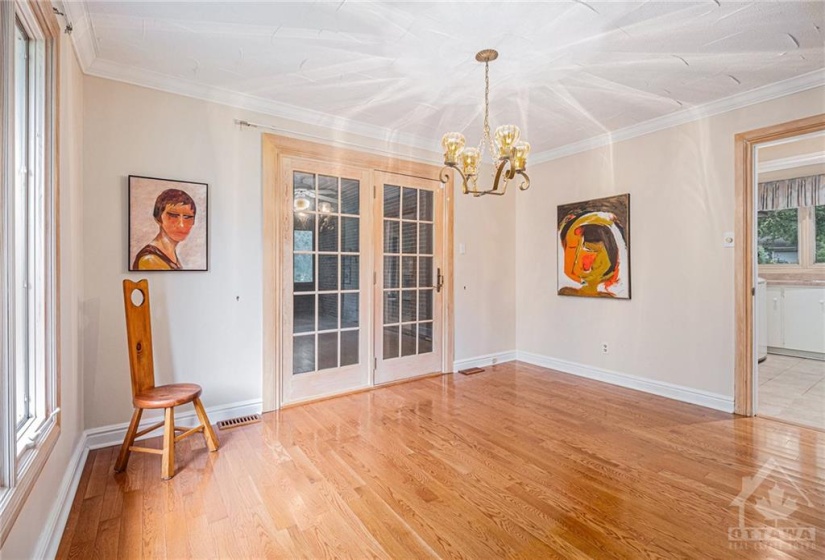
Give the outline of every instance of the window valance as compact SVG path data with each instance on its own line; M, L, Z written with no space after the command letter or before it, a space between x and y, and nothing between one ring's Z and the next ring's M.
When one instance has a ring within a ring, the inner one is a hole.
M825 205L825 174L821 174L782 180L758 183L758 210L778 210L820 205Z

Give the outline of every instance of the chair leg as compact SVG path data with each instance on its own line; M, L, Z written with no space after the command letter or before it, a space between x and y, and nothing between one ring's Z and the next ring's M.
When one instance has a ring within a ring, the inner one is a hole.
M203 406L199 398L195 398L193 403L198 417L204 428L204 436L208 449L213 452L217 450L219 446L218 440L216 436Z
M174 417L174 407L165 408L165 419L163 441L162 466L162 479L169 479L173 477L175 472L175 440Z
M115 468L115 472L124 472L127 466L130 454L130 448L133 444L139 425L143 410L139 408L135 408L127 433L123 442Z

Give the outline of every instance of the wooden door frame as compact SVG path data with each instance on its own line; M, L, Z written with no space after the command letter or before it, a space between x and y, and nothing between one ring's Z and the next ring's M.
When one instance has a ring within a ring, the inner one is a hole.
M282 308L279 304L282 282L281 236L290 226L279 214L279 202L284 203L278 195L286 190L280 183L281 159L285 157L302 158L390 173L439 180L440 166L364 152L272 134L264 133L262 137L263 275L263 297L262 410L265 412L280 409L281 395L281 320ZM449 266L444 279L445 293L442 313L443 329L443 372L452 372L454 360L454 187L452 176L445 186L444 264Z
M735 135L735 195L736 199L735 222L735 237L738 241L735 246L735 302L736 344L734 390L734 413L745 416L754 416L753 390L754 386L754 301L755 297L754 270L754 217L755 213L754 184L754 148L760 144L825 130L825 113L814 116L745 132Z

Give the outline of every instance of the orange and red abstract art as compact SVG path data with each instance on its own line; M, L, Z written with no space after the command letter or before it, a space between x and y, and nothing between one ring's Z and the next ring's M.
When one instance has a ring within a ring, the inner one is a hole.
M630 299L630 238L629 234L630 204L630 194L615 196L559 206L557 227L558 239L558 294L582 297L601 297Z

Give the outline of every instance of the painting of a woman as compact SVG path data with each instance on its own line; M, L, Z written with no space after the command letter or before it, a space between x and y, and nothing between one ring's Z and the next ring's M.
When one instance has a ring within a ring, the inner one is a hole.
M164 270L168 271L191 270L206 270L205 224L201 226L205 219L204 213L206 200L206 185L137 177L130 177L130 270ZM149 196L154 198L149 207ZM195 199L200 198L200 205ZM151 232L153 237L147 238Z

